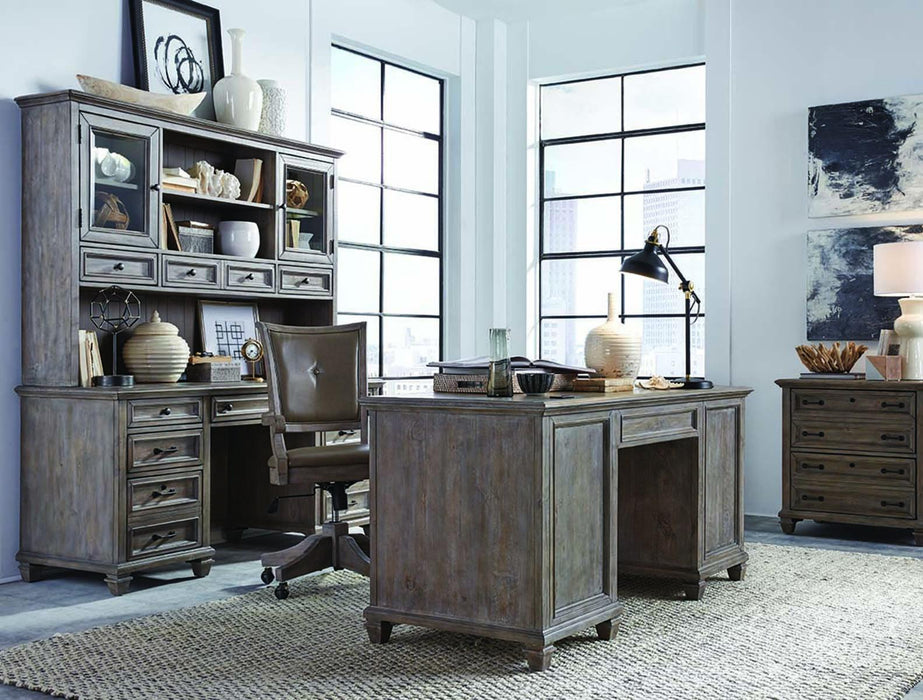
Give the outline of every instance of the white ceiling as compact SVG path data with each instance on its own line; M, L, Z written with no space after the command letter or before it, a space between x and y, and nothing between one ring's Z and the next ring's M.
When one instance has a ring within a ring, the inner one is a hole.
M535 19L555 14L584 14L613 7L640 3L646 0L563 0L501 0L434 0L439 4L455 13L477 19L496 18L509 22Z

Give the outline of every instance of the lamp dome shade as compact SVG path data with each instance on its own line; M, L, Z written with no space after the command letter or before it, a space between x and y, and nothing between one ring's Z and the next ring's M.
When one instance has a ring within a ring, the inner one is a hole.
M873 247L873 263L874 295L879 296L888 296L901 297L923 294L923 241L901 241L890 243L878 244Z
M669 271L657 253L656 245L650 242L646 242L642 251L631 256L623 261L620 271L624 274L633 274L665 283L669 280Z

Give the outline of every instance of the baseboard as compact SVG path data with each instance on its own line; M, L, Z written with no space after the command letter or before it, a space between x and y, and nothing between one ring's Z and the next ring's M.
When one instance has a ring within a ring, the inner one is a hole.
M18 575L14 575L16 576L12 576L4 578L0 578L0 585L8 583L12 583L14 582L21 581L21 577Z

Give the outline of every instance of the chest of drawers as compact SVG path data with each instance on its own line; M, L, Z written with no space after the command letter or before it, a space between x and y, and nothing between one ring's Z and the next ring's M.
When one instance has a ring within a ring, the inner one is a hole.
M776 381L782 389L783 437L782 464L782 508L779 514L782 531L792 534L798 521L806 519L912 529L917 545L923 545L923 505L918 475L919 412L923 382L875 382L851 380L787 379Z

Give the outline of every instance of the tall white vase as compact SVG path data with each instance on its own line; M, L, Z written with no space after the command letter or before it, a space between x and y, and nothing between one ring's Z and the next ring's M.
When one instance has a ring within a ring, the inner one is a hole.
M219 122L254 131L259 127L261 115L263 94L258 82L242 73L242 40L245 33L244 29L234 28L227 31L232 40L232 65L231 74L218 81L213 88L213 97L216 116Z
M592 329L587 336L585 346L585 360L587 367L594 369L604 377L633 379L637 377L640 365L641 351L641 333L629 327L619 321L617 308L618 298L616 294L608 293L608 317L605 323Z
M923 297L906 297L898 300L902 314L894 323L894 329L900 338L900 351L903 369L902 378L906 380L923 380Z

